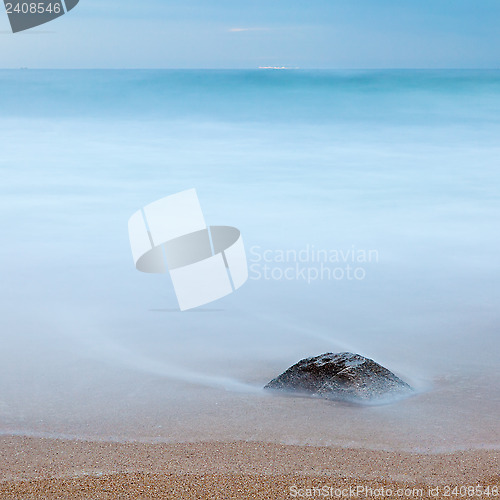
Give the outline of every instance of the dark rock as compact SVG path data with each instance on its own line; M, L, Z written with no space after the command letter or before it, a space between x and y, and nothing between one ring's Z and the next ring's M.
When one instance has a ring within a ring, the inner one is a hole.
M268 389L312 395L328 399L361 402L388 400L408 395L414 391L411 387L390 371L372 360L357 354L345 352L336 354L330 353L304 359L292 366L279 376L268 383L264 389Z

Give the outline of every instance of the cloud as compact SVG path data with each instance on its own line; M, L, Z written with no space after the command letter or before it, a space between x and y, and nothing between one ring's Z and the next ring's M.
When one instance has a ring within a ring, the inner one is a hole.
M239 32L258 31L269 31L269 28L251 27L249 28L230 28L229 31L232 32Z

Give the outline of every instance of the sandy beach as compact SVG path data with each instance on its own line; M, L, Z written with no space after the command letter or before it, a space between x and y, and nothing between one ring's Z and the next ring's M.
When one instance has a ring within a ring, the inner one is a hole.
M500 481L498 452L487 450L465 451L442 454L424 454L324 447L280 445L259 442L158 444L93 442L7 436L0 439L0 499L83 499L146 498L193 499L251 498L274 499L314 497L319 498L462 498L472 495L460 496L460 488L474 486L474 498L494 498Z

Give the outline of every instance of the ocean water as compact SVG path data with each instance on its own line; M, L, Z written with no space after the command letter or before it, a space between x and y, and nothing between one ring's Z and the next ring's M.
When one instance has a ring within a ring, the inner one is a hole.
M468 448L496 448L500 445L499 292L500 71L18 71L0 71L0 208L2 216L0 310L0 432L75 438L154 441L249 440L435 451ZM158 198L195 187L208 223L237 226L242 232L250 267L250 279L240 290L214 303L189 312L179 312L169 277L136 272L129 249L127 222L133 212ZM414 397L389 405L364 407L304 398L276 397L263 393L261 387L299 359L329 351L356 351L387 366L418 389Z

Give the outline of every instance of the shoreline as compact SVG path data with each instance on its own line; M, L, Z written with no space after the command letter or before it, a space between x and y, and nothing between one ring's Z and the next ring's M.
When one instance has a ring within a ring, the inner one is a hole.
M495 443L480 445L471 444L467 445L450 445L450 447L410 447L386 446L367 443L365 447L357 443L348 445L338 442L327 442L323 444L303 442L289 442L276 440L256 439L241 439L235 438L226 440L212 439L188 439L184 440L174 439L170 440L156 437L121 437L108 434L102 436L90 435L69 434L53 432L19 431L7 430L9 431L0 431L0 444L5 439L15 438L24 439L44 440L58 442L67 442L100 444L105 443L120 445L138 444L148 446L164 446L206 444L212 443L229 444L235 443L260 444L306 448L324 448L357 451L371 451L375 452L413 454L428 456L453 454L463 452L496 452L500 454L500 445Z
M211 442L160 444L75 441L15 436L0 436L0 498L51 498L281 498L294 498L293 492L315 487L346 488L384 488L388 491L410 488L422 489L423 494L417 498L427 498L428 488L477 485L494 487L499 485L499 452L495 450L474 450L449 453L428 454L328 447L285 445L257 442ZM386 495L378 498L394 498Z

